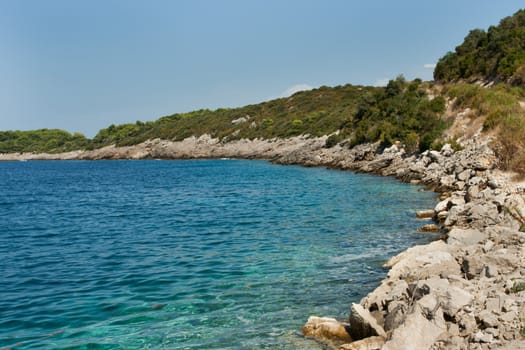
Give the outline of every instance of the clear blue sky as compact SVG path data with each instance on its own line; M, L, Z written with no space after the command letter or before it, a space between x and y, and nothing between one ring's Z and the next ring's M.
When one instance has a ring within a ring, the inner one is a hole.
M429 81L432 77L432 64L461 42L470 29L486 28L518 10L523 4L516 0L398 0L141 0L0 0L0 130L25 130L41 128L60 128L84 133L91 138L100 128L119 123L152 120L164 115L204 108L235 107L283 96L295 86L334 86L348 83L374 85L401 74L410 79L418 77Z

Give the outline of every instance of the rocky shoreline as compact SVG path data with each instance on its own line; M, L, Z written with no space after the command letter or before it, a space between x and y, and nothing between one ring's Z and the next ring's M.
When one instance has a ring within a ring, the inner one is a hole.
M440 193L440 201L433 209L418 214L434 219L444 238L426 245L412 247L396 256L384 265L391 269L381 284L358 303L352 305L348 323L326 318L311 317L303 329L304 335L318 338L331 348L346 349L515 349L525 348L525 229L525 184L513 182L510 175L496 170L496 161L487 139L470 140L463 143L463 149L456 151L447 144L439 151L428 151L418 155L407 155L399 144L383 149L376 145L367 144L351 148L341 145L325 149L326 137L312 138L303 136L287 139L261 140L241 140L224 143L207 135L177 142L153 140L135 146L123 147L109 146L98 150L73 152L58 154L0 154L0 160L103 159L165 159L222 158L268 159L279 164L298 164L308 166L321 166L395 177L406 182L425 185Z

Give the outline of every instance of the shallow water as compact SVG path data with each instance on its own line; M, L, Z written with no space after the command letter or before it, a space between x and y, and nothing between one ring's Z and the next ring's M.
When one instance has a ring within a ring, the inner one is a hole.
M394 254L414 244L427 242L430 237L415 231L422 224L415 219L415 210L433 207L435 195L391 179L323 169L273 165L263 161L219 160L191 161L60 161L0 163L0 337L0 347L37 349L319 349L319 344L300 336L300 329L310 314L346 318L348 307L374 288L387 272L380 265Z

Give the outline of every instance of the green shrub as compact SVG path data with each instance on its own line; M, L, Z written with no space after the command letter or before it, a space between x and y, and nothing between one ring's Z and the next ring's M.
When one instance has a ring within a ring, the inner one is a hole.
M525 282L517 282L515 281L513 285L513 286L510 291L513 293L517 293L525 290Z
M485 80L508 81L514 84L522 84L525 76L525 10L519 10L513 15L502 19L498 26L492 26L486 31L479 29L472 30L465 38L462 44L456 47L455 52L449 52L439 60L434 71L434 80L445 82L480 79Z
M342 135L338 134L332 134L326 139L325 143L325 147L327 148L331 148L335 146L341 142L344 138Z

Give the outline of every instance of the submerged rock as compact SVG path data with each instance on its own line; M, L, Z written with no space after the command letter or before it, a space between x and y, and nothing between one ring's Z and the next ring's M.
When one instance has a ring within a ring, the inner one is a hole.
M423 232L439 232L440 230L440 229L437 225L433 224L428 224L419 228L418 231Z
M421 210L416 212L416 217L422 219L426 218L430 218L434 217L435 213L434 210Z
M311 337L322 340L337 341L342 341L347 342L352 340L348 331L349 325L340 322L335 319L331 318L313 316L309 316L307 323L303 326L302 331L303 335L307 337Z

